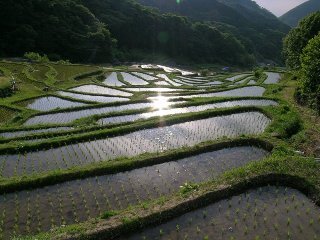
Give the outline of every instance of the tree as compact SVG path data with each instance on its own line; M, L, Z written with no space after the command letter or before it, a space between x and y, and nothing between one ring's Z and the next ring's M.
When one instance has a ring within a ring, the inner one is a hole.
M302 93L307 99L310 106L315 109L320 113L320 33L317 36L310 40L306 47L303 49L303 53L300 59L301 63L302 83Z
M299 24L298 27L290 31L284 41L284 54L286 59L286 63L289 68L294 69L299 69L301 64L300 57L304 49L308 43L310 39L311 39L319 33L320 29L320 13L319 11L302 20Z

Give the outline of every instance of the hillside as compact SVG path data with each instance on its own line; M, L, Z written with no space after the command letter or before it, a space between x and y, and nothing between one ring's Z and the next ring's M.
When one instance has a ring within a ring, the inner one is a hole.
M320 10L320 1L318 0L311 0L306 2L291 10L279 18L283 21L283 22L292 27L296 27L301 19L302 19L313 12L318 11Z
M166 0L162 1L154 0L137 0L142 4L160 9L160 11L174 13L189 17L194 20L201 21L209 21L215 26L220 25L219 29L228 29L232 34L236 35L251 53L262 59L271 59L276 61L281 58L281 47L282 39L289 29L289 27L282 23L273 15L269 12L263 9L254 2L249 0L243 0L239 1L231 0L188 0L182 1L178 5L175 0Z
M250 1L244 0L238 3L233 1L224 2L203 0L202 4L196 4L190 0L191 5L180 5L187 6L185 14L167 9L163 12L174 12L184 15L190 16L190 18L184 17L170 13L165 13L143 6L132 0L90 0L39 0L21 1L5 0L0 2L0 13L6 21L1 21L0 26L2 33L0 41L0 57L14 57L21 56L28 51L33 51L49 55L51 60L68 59L74 62L96 62L151 61L161 56L174 62L183 62L212 63L247 66L258 60L270 59L280 63L281 40L288 27L279 22L274 16Z
M82 0L82 2L99 20L107 25L113 35L118 41L119 53L116 57L123 61L128 59L132 61L143 60L145 55L151 55L164 54L171 59L187 59L188 61L200 63L217 63L243 65L252 63L254 59L248 52L244 45L232 34L223 29L218 29L204 23L199 23L177 15L169 14L163 14L129 0L120 0L116 1L110 0Z
M31 51L36 51L49 54L51 58L66 58L75 61L98 61L103 59L105 61L110 60L111 54L112 41L110 33L104 25L86 8L77 1L71 0L31 0L27 1L21 0L4 0L0 2L0 14L3 18L0 22L1 35L0 42L0 56L9 56L11 57L22 56L24 52Z

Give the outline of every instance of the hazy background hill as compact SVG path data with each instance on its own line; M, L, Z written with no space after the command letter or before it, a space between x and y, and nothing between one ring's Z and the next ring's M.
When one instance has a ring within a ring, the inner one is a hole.
M319 11L320 9L320 0L310 0L289 11L289 12L280 17L281 20L288 25L292 27L296 27L298 24L300 20L301 20L308 15L316 11Z

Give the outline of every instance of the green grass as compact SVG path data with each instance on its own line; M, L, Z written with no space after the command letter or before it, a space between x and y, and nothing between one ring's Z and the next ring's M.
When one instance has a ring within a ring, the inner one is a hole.
M17 112L11 109L4 107L0 106L0 125L2 125L8 123L8 121L10 121L17 113Z
M51 65L58 73L58 75L56 77L57 81L60 82L64 82L68 81L73 80L73 77L79 76L79 75L90 72L98 71L101 69L98 67L94 66L74 65L65 65L53 64L55 65Z
M0 89L7 88L11 86L10 81L11 79L8 77L2 75L2 77L0 74Z

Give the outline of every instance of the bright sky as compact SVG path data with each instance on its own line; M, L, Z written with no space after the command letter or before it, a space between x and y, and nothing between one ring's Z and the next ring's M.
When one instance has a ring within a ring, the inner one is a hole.
M302 3L308 1L306 0L253 0L255 1L261 6L267 9L273 13L277 16L280 16L287 12L293 8L301 4Z

